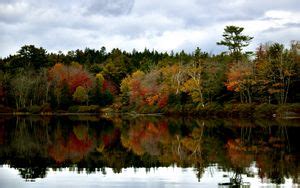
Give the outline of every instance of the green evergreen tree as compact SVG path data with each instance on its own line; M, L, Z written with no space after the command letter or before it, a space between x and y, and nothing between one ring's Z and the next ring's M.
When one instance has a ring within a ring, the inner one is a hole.
M54 85L51 85L49 89L49 96L50 100L49 98L50 105L52 109L56 109L58 105L58 103L57 98L55 94L55 90Z
M109 90L106 90L103 95L103 106L112 104L113 102L113 96Z
M103 96L101 91L102 89L102 83L99 78L96 78L95 84L94 88L90 91L90 101L92 104L101 105L102 100Z
M238 62L240 59L241 61L242 54L242 50L243 48L248 46L253 37L247 36L242 34L242 33L244 29L243 27L231 26L226 26L224 30L223 36L223 40L222 40L219 42L217 42L217 45L222 45L227 46L231 56L233 57L236 62Z
M61 109L66 109L71 105L72 99L70 92L70 90L68 84L65 82L63 82L63 85L61 89L60 102L59 106L60 106Z

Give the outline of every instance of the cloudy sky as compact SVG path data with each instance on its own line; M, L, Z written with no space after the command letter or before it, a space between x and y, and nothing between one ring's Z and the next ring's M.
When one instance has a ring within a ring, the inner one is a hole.
M299 0L0 0L0 58L16 52L22 46L26 44L32 44L43 47L52 52L82 49L86 47L98 49L103 45L109 50L117 47L129 51L133 49L142 50L146 47L150 49L156 49L160 51L183 50L190 52L198 46L205 51L215 53L222 51L222 47L216 45L217 41L221 40L223 29L226 25L235 25L245 27L244 34L255 37L249 49L254 49L260 43L275 41L287 44L292 40L300 40L300 9Z

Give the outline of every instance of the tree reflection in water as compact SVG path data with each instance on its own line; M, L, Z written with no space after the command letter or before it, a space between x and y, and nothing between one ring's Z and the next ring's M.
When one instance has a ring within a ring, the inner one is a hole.
M242 120L231 119L208 119L149 117L121 117L73 116L50 117L29 116L25 117L11 117L1 118L0 125L0 163L10 165L10 167L18 169L21 177L29 181L46 177L48 168L55 170L67 167L71 170L84 171L90 174L99 171L106 175L105 167L111 167L115 173L121 173L123 168L133 167L137 168L142 167L149 169L153 167L165 167L175 165L179 167L193 167L199 182L206 168L215 165L225 172L231 172L234 174L228 177L228 182L220 182L220 186L229 185L233 186L248 185L242 180L242 175L254 176L250 168L253 163L258 169L258 177L263 181L267 181L278 184L284 183L286 177L292 178L294 183L299 183L300 165L298 161L299 153L298 137L300 129L296 126L300 123L295 120L256 120L251 122Z

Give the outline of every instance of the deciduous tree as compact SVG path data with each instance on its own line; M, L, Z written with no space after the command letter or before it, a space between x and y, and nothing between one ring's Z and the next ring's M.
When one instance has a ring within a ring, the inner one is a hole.
M81 103L87 102L88 104L88 94L85 88L81 86L78 86L76 89L76 90L73 95L73 100L78 102Z

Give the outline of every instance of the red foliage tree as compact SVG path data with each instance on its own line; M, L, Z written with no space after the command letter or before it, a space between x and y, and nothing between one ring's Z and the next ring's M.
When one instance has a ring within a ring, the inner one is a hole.
M67 66L60 63L56 64L50 69L48 73L48 77L49 81L52 81L56 83L59 88L63 85L63 82L66 82L70 89L71 93L74 93L76 89L78 86L82 86L86 88L90 88L92 86L92 82L91 77L88 72L83 69L81 65L73 64L69 66Z

